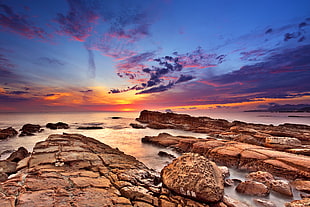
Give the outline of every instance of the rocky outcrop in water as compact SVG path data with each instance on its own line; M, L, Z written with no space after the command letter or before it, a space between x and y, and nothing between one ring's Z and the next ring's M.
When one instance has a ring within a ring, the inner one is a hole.
M137 121L147 124L147 127L157 129L178 129L208 134L210 136L223 139L236 141L251 144L273 148L282 151L284 150L293 153L308 155L310 155L310 148L308 144L310 144L310 126L298 124L282 124L278 126L248 123L237 121L230 122L222 119L214 119L207 117L193 117L185 114L165 113L144 110L140 114L139 118L137 118Z
M65 123L61 122L56 122L58 123L50 123L46 124L46 128L55 129L68 129L69 127L69 125Z
M0 139L4 139L15 136L19 133L14 129L15 128L9 127L5 129L0 129Z
M41 126L40 125L32 124L27 124L23 125L22 129L20 129L21 132L19 136L32 136L35 134L33 133L38 133L43 131L45 129L41 129Z
M117 149L112 148L94 139L77 134L67 134L59 135L55 134L50 136L44 141L38 142L35 146L31 156L20 161L17 165L18 173L8 180L0 184L0 202L2 206L10 206L14 207L29 206L86 206L90 207L113 206L159 207L182 206L195 206L199 207L218 206L229 206L234 200L226 196L220 201L214 204L204 202L198 199L194 200L177 192L172 191L167 188L160 185L160 176L154 171L149 169L142 163L137 160L133 157L125 154ZM188 166L190 172L193 166ZM221 198L222 194L220 195L214 197Z
M146 127L140 124L132 123L130 123L130 125L132 128L139 129L145 129Z
M271 173L274 175L284 177L290 179L295 179L299 178L304 179L310 179L310 157L301 155L298 155L290 153L277 151L269 148L233 141L223 140L219 140L212 138L201 139L192 137L174 136L166 133L162 133L157 136L147 136L141 139L143 143L150 143L165 147L170 147L180 152L188 152L197 153L206 157L218 164L230 167L235 167L239 169L245 169L251 171L266 171Z

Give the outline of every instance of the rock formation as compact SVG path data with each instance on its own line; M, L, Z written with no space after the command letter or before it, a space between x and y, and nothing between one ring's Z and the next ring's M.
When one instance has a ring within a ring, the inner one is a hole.
M137 121L147 124L147 127L157 129L167 129L167 128L184 130L208 134L209 136L223 139L237 141L262 146L268 147L282 151L284 150L293 153L308 155L310 155L310 147L301 146L303 145L310 144L310 126L298 124L282 124L278 126L248 123L237 121L230 122L222 119L214 119L207 117L193 117L184 114L164 113L144 110L140 114L139 118L137 118Z
M221 172L215 163L210 161L204 157L197 154L184 154L162 169L161 174L163 184L169 189L182 195L187 196L194 199L199 201L210 202L217 202L221 200L223 196L224 192L224 181Z
M28 206L86 206L90 207L113 206L122 207L120 206L153 207L186 206L209 207L208 203L191 199L159 185L160 179L158 174L154 171L149 169L142 163L137 160L133 157L125 154L117 149L112 148L94 139L77 134L67 134L59 135L55 134L50 136L44 141L38 142L35 146L31 156L20 161L17 165L18 173L8 180L0 184L0 202L1 206L21 207ZM225 206L234 201L226 196L224 200L218 202L215 206ZM214 195L214 197L220 198L221 196Z
M141 139L143 143L150 143L165 147L170 147L182 153L187 152L197 153L206 157L220 165L224 165L230 167L235 167L239 169L245 169L251 171L266 171L275 175L290 179L295 179L299 178L304 179L310 179L310 157L301 155L298 155L290 153L277 151L269 148L233 141L223 140L219 140L212 138L201 139L192 137L174 136L166 133L162 133L157 136L147 136Z
M236 189L237 192L249 195L261 196L265 196L269 195L270 191L270 189L265 185L259 182L253 181L245 181L240 183L239 183Z
M15 128L9 127L8 128L0 130L0 139L4 139L15 136L19 133L14 129Z
M61 122L56 122L58 123L50 123L46 124L46 128L55 129L68 129L69 127L69 125L65 123Z
M132 128L139 129L145 129L146 127L140 124L132 123L130 123L130 125Z
M28 156L29 156L28 150L23 147L19 147L18 150L13 152L7 159L9 161L14 162L18 162Z
M35 132L36 133L44 131L43 130L40 125L32 124L26 124L24 125L23 126L21 130L20 128L21 134L18 136L33 136Z

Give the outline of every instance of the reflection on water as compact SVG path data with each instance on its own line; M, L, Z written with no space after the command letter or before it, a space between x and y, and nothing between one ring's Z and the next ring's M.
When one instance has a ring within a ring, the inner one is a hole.
M33 136L19 137L10 138L5 140L0 140L0 153L9 150L15 150L22 145L31 152L35 143L45 140L51 134L56 133L60 134L64 132L67 133L76 133L95 138L104 143L109 145L137 158L151 168L160 171L171 159L158 156L158 151L163 150L178 157L178 154L169 149L164 149L151 145L142 143L141 138L145 136L155 136L162 132L166 132L176 136L180 135L187 136L192 136L202 138L207 138L206 134L195 133L170 129L159 130L149 129L132 129L129 124L135 122L135 118L139 116L139 113L120 113L94 112L92 113L4 113L0 114L0 129L6 128L11 126L18 130L26 123L37 124L41 125L44 129L44 131ZM289 117L284 113L267 114L259 113L210 113L208 114L195 114L193 115L208 116L215 118L222 118L230 121L237 120L255 123L275 124L275 125L288 122L293 123L307 124L310 125L310 119L303 117ZM225 192L234 198L251 203L253 197L249 197L236 193L233 187L225 189ZM52 130L44 127L48 122L55 123L60 121L70 125L69 129ZM292 200L273 193L268 197L279 206L283 206L285 202ZM231 178L243 179L245 173L233 170L231 172ZM99 126L104 129L86 130L76 129L80 126ZM2 153L0 159L5 159L10 153ZM302 116L299 114L294 114L290 113L291 116ZM117 119L114 117L122 117Z

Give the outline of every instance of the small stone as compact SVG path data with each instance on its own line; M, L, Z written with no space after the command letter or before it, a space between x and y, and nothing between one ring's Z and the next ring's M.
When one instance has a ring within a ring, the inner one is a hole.
M291 182L292 186L293 186L297 189L296 190L302 191L308 193L310 193L310 181L308 180L296 180Z
M285 203L285 207L309 207L310 205L310 198L305 198L301 200L295 200L291 202L287 203Z
M223 166L218 166L218 167L222 173L223 177L224 178L228 178L230 176L230 172L228 168L229 167Z
M256 171L258 172L253 172L248 174L246 177L249 181L250 180L260 182L268 186L270 186L271 181L275 180L274 179L274 177L271 173L262 171Z
M225 179L224 181L224 185L227 186L233 186L234 184L234 180L232 179Z
M270 193L270 189L265 185L259 182L253 181L244 181L237 185L236 190L237 192L249 195L262 196L266 196Z
M247 204L240 201L234 199L226 195L223 198L224 205L225 204L229 207L249 207L251 206Z
M145 129L146 127L140 124L132 123L130 123L130 125L132 128L139 129Z
M6 173L2 172L0 172L0 182L2 182L8 179L8 175Z
M257 206L268 207L277 207L273 202L268 200L262 199L255 199L253 200L254 202Z
M166 157L170 159L174 159L177 158L173 155L164 151L159 151L158 154L160 157Z
M288 182L287 182L283 180L274 180L272 181L271 182L271 189L274 191L284 195L292 197L293 195L291 188Z

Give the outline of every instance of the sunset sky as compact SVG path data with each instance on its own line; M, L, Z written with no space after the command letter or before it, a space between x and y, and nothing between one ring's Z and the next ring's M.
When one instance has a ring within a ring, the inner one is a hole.
M274 104L310 104L310 0L127 0L0 0L0 112L90 111L138 111L144 109L160 110L171 109L176 111L185 110L233 110L262 109Z

